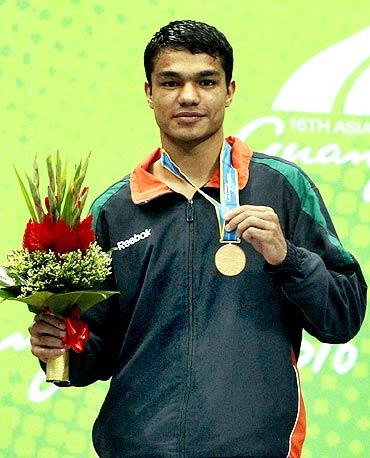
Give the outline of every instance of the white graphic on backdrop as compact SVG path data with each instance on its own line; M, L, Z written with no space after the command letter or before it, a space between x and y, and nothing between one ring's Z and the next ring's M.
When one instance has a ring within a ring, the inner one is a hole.
M21 351L29 347L30 345L30 340L28 337L24 337L22 333L18 332L14 332L0 341L0 352L9 348L13 348L16 351Z
M340 42L321 52L305 63L289 78L273 102L272 109L278 111L313 113L332 113L338 94L345 83L357 69L361 65L370 57L370 27ZM355 115L370 115L370 68L368 68L358 77L346 97L344 105L344 114Z
M30 402L39 403L44 402L48 399L60 389L58 386L49 383L45 387L45 374L41 369L34 377L31 382L29 387L28 394Z
M331 344L321 343L318 349L316 350L314 345L305 339L302 339L300 354L298 362L298 366L300 369L306 366L310 366L313 373L319 373L324 365L332 365L332 367L336 373L342 375L348 373L354 366L358 357L358 349L353 344L349 343L342 344L338 346L335 346ZM334 357L329 359L329 354L331 357L334 351Z
M272 110L288 113L295 112L288 120L277 115L269 115L252 120L242 127L236 135L242 140L246 140L257 131L266 130L266 139L271 138L271 133L276 140L265 147L261 146L260 151L272 156L278 156L291 161L306 164L335 164L339 166L347 163L357 166L370 167L370 150L360 151L356 148L345 152L339 143L340 135L355 136L367 147L370 131L370 67L365 65L370 61L370 27L321 52L302 65L285 83L272 104ZM289 133L331 134L332 142L317 147L301 144L293 139L285 144L279 141L279 137L286 139ZM370 202L370 180L367 181L362 192L362 197L365 202ZM336 108L342 110L342 119L337 119ZM348 115L364 116L362 119L348 119ZM343 107L335 107L338 96L343 104ZM345 86L350 77L351 87Z
M347 96L344 106L344 113L347 114L370 115L370 65L358 78L354 85L352 87Z

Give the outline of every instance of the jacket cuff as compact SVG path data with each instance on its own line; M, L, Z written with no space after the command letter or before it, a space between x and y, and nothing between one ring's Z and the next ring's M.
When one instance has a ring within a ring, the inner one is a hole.
M287 254L285 259L280 265L276 266L271 265L266 262L264 268L265 271L271 274L276 275L280 275L291 274L300 270L303 260L304 254L293 244L290 241L286 240L287 246Z

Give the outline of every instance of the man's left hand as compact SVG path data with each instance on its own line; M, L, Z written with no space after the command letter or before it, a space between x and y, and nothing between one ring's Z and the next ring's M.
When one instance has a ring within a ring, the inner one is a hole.
M225 219L227 224L225 228L228 232L237 229L238 236L250 243L257 252L259 252L270 265L277 266L283 262L287 253L287 244L279 222L279 218L272 208L263 206L243 205L232 211L228 215Z

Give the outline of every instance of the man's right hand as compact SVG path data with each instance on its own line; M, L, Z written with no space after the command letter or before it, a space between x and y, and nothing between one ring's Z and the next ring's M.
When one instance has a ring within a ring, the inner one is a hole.
M66 335L64 320L54 315L44 314L35 315L34 323L28 328L30 335L31 353L45 363L50 359L54 359L63 354L66 350L66 348L62 342L63 337Z

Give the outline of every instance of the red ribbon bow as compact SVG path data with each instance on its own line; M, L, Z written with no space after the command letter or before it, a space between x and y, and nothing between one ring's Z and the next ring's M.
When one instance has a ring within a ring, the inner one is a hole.
M76 353L80 353L84 351L85 342L88 342L90 337L89 334L89 329L87 324L79 319L80 317L80 309L76 306L71 308L68 316L63 318L65 324L66 330L66 334L62 341L65 346L73 349ZM48 314L52 314L51 310L46 308L45 313Z
M89 330L87 324L80 320L80 309L77 307L73 307L70 312L68 316L64 318L64 322L66 327L66 335L63 339L63 344L68 347L71 347L76 353L80 353L84 351L85 342L89 342Z

